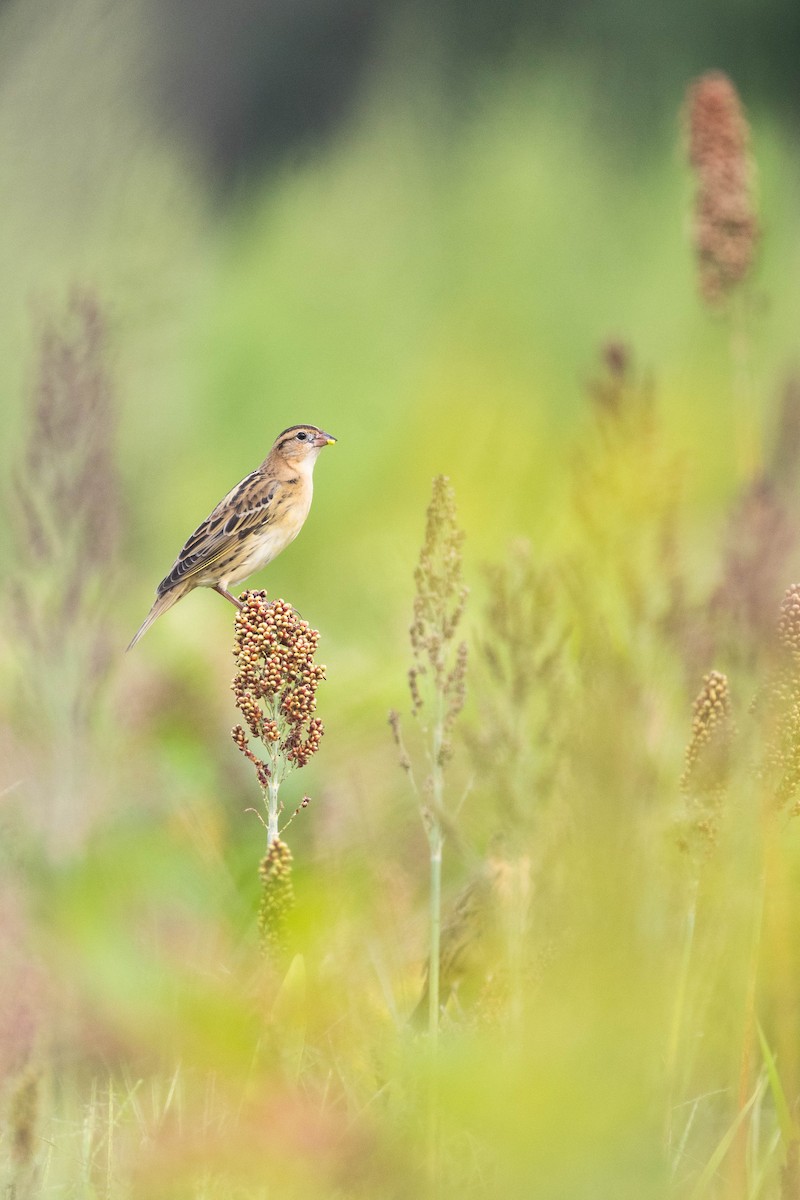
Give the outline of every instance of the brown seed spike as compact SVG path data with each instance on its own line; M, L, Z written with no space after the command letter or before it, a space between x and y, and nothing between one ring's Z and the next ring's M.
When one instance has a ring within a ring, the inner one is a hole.
M791 656L796 665L800 665L800 584L793 584L786 590L781 608L778 626L778 635L782 646Z
M702 686L694 702L691 737L686 750L686 764L681 783L687 806L687 819L678 841L684 849L706 853L715 842L720 814L727 790L733 729L729 684L726 675L712 670L704 677Z
M753 262L758 236L758 223L752 198L752 166L748 150L749 130L734 84L721 71L705 73L687 89L688 156L696 177L693 236L701 296L711 307L718 307L725 303L733 290L747 275Z

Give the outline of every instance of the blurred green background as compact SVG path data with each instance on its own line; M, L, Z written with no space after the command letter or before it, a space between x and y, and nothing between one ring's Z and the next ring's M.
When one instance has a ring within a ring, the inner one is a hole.
M30 426L42 323L60 320L73 287L91 289L108 321L122 515L100 610L111 631L110 665L76 749L60 666L25 658L11 620L0 633L5 757L1 803L7 937L0 950L15 1001L0 1007L0 1042L13 1043L22 1020L39 1054L56 1045L48 1101L69 1135L55 1139L43 1195L415 1195L424 1171L416 1087L425 1052L391 1040L416 997L425 946L425 839L385 721L390 706L407 710L408 625L431 476L450 476L466 536L467 634L479 640L487 563L500 563L519 536L547 563L574 546L574 454L589 430L587 387L610 338L630 345L637 376L653 381L664 453L680 458L690 585L701 591L713 577L728 506L744 481L732 434L730 328L699 302L688 234L692 191L679 120L686 86L696 73L718 66L736 82L751 124L763 237L751 293L751 420L768 451L780 398L796 366L800 293L798 7L786 4L479 4L185 2L8 1L0 6L0 159L4 183L0 253L0 375L6 431L0 453L12 497ZM651 1088L661 1060L659 1004L671 962L635 960L636 938L601 941L594 915L558 972L559 1002L548 1002L511 1063L496 1032L446 1046L443 1093L453 1173L442 1195L662 1196L669 1190ZM230 742L231 611L214 594L197 591L162 619L131 656L123 651L185 538L230 487L263 459L282 427L313 422L339 439L316 466L314 507L300 538L253 584L285 597L321 632L323 750L287 787L287 808L309 791L314 801L292 826L299 933L318 1006L294 1005L283 1042L304 1064L296 1073L267 1047L254 931L261 829L249 813L257 787ZM639 645L636 671L665 684L657 767L668 790L679 777L690 709L675 667ZM445 864L451 893L486 844L503 803L479 785L464 806L467 841ZM6 579L19 578L19 547L11 517L0 538ZM598 869L597 885L612 926L624 901ZM34 690L48 716L24 719L19 694ZM478 1144L487 1135L500 1157L487 1178ZM323 1165L305 1177L303 1130ZM458 795L472 770L461 753L452 769ZM205 1129L212 1165L195 1170ZM469 696L471 720L481 708L478 674ZM130 1171L145 1141L144 1181ZM57 816L55 792L74 768ZM595 985L581 992L581 960Z

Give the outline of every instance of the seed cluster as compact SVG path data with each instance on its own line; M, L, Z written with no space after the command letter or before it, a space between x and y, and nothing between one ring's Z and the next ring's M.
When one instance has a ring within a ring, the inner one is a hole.
M800 787L800 584L793 584L786 592L782 603L778 624L778 638L783 659L770 685L765 703L761 705L766 721L765 758L765 774L770 783L776 807L783 807L794 799ZM794 813L800 812L800 803L795 802Z
M753 262L758 235L758 223L751 194L752 167L748 151L749 130L735 87L725 74L714 70L703 75L689 87L687 95L687 118L689 142L689 159L696 176L693 237L698 267L700 292L710 306L720 306L748 272Z
M409 672L409 684L413 711L417 716L425 705L420 681L427 675L435 692L443 698L445 704L444 727L440 756L444 760L449 754L448 732L464 704L467 660L467 645L462 641L451 654L451 646L464 610L468 591L462 582L462 551L463 534L457 523L454 494L446 476L439 476L434 480L432 497L427 513L426 532L415 576L416 589L410 637L414 662Z
M259 876L262 888L258 919L258 926L262 950L267 954L274 954L285 948L287 919L294 905L294 893L291 875L293 858L288 845L279 839L275 839L259 865Z
M686 750L686 766L680 783L687 802L688 825L679 840L682 849L691 849L698 837L706 851L715 842L721 809L725 798L730 770L730 758L733 733L730 692L727 676L713 670L703 677L702 686L694 702L691 737Z
M267 746L270 763L266 763L251 751L246 730L239 724L232 731L233 740L241 752L254 764L261 786L265 788L278 760L284 772L293 767L303 767L318 749L324 729L322 721L314 716L317 688L325 676L325 667L314 662L320 634L299 617L291 606L281 598L268 603L265 591L248 591L241 596L241 607L235 619L235 646L236 670L232 685L236 705L251 736Z
M800 584L793 584L786 591L781 607L778 625L778 634L781 645L784 649L794 670L800 675Z

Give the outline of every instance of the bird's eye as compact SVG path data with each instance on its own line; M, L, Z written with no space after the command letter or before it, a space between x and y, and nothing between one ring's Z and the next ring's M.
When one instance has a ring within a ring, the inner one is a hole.
M308 436L306 432L301 430L296 434L297 440L303 441L307 440Z

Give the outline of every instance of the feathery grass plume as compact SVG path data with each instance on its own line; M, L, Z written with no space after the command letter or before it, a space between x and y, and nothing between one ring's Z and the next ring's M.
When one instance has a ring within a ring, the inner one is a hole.
M425 740L428 771L419 793L421 815L430 849L430 946L427 983L429 1032L434 1039L438 1030L440 998L439 977L441 922L441 877L443 844L449 819L445 799L445 767L452 754L451 736L453 725L464 704L467 661L466 642L456 642L456 634L465 608L467 589L462 582L462 552L463 532L458 528L454 494L446 476L435 477L427 513L426 530L415 577L416 588L410 637L413 660L409 673L412 712L419 723ZM401 763L414 783L413 768L401 738L399 714L392 712L389 719L401 754Z
M736 89L728 77L720 71L709 71L690 84L686 96L686 121L688 136L688 157L696 178L693 225L693 242L696 258L700 293L709 306L718 308L724 305L738 285L745 279L753 263L759 232L752 192L753 167L749 153L749 130Z
M564 561L564 580L573 597L576 623L598 647L629 646L633 628L649 635L681 622L685 588L678 552L679 509L681 486L680 463L666 447L658 419L652 381L637 374L630 349L614 340L601 349L601 372L586 387L593 404L593 429L576 456L573 471L572 502L578 543ZM587 608L585 596L592 594L593 604Z
M38 793L48 798L43 820L53 852L63 855L79 848L94 815L86 795L87 735L112 658L113 634L110 619L115 583L121 504L118 472L115 459L116 405L108 361L107 321L94 293L75 289L63 315L44 319L39 333L38 360L30 393L28 429L9 497L10 523L18 564L8 587L19 677L18 717L52 747L53 779L44 779ZM45 672L49 686L40 687Z
M279 794L281 784L292 771L303 767L318 750L325 726L315 714L317 688L325 676L325 667L314 662L320 635L281 598L268 603L266 591L250 590L240 596L241 607L235 616L235 646L236 669L232 685L236 703L250 735L240 723L231 730L235 745L253 765L263 796L267 819L260 818L267 831L267 852L258 869L263 889L258 921L264 951L279 949L285 930L285 921L293 901L291 878L292 855L280 837L279 820L283 807ZM250 738L263 744L265 757L252 751ZM289 821L310 802L306 796Z
M114 456L116 417L113 390L107 363L107 325L98 300L90 291L73 291L63 321L52 319L44 324L40 334L38 367L30 401L31 417L22 461L15 473L12 496L12 522L19 559L19 574L13 585L14 617L19 636L38 657L47 659L49 670L65 658L80 638L84 656L83 677L70 698L77 714L84 714L109 661L108 631L102 620L119 537L120 509L119 479Z
M685 754L685 767L681 780L681 789L688 809L679 836L679 847L692 857L697 865L710 853L716 843L720 819L728 787L734 731L729 684L726 674L711 670L703 679L701 688L694 701L691 735Z
M481 674L482 685L477 692L478 716L465 730L466 741L481 788L493 796L498 807L496 817L508 824L508 837L517 836L523 843L529 838L538 816L536 801L550 793L558 766L560 745L565 733L563 653L566 633L559 615L557 586L554 573L537 565L529 541L520 538L511 545L506 559L485 569L488 596L480 626L474 669Z
M496 828L503 828L504 853L490 852L494 882L505 891L498 936L486 942L497 956L491 968L495 977L494 1004L480 1006L494 1018L518 1015L536 963L530 925L530 899L532 887L544 902L536 911L558 908L556 895L562 876L553 868L568 820L566 807L553 802L566 772L570 711L565 653L567 633L560 609L557 574L537 563L529 541L520 538L511 545L505 560L484 569L488 590L473 661L477 715L466 727L464 736L482 798L481 817L491 812ZM505 996L498 998L497 980L501 975L505 980Z

